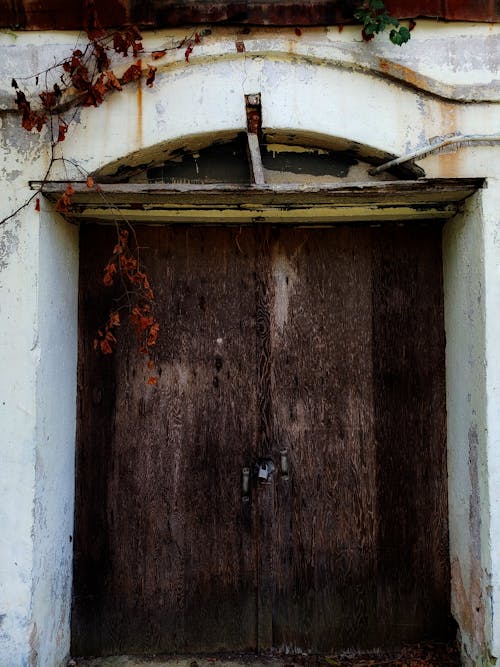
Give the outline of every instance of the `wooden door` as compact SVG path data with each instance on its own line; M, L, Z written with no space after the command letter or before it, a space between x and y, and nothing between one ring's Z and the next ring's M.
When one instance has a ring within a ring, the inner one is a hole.
M449 618L444 380L440 230L433 226L403 226L317 229L162 227L137 229L142 256L156 289L162 333L154 355L161 372L157 387L148 386L132 333L123 332L114 358L98 358L91 349L93 333L105 317L107 306L100 277L115 233L103 227L84 226L81 241L79 405L73 640L75 654L284 650L330 651L340 648L393 646L405 641L447 636ZM269 483L258 483L254 465L265 457L277 465ZM241 470L253 470L248 503L242 500ZM286 450L287 476L280 470L281 451Z

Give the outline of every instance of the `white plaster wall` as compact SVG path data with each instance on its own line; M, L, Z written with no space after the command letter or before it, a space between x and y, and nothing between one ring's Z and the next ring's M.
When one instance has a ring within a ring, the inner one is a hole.
M33 518L35 487L36 433L36 370L39 358L39 351L37 343L38 319L37 297L38 293L39 239L38 216L33 206L0 227L0 443L0 491L3 501L0 505L0 664L13 667L28 665L30 650L32 578L33 558ZM0 169L2 181L1 216L7 215L31 195L26 180L44 168L43 159L36 158L40 147L36 140L23 138L17 128L17 121L7 116L2 118ZM32 161L24 165L27 158Z
M451 132L498 133L500 88L497 77L499 58L499 35L497 27L420 22L407 48L397 49L384 38L362 44L357 28L305 30L300 38L292 31L256 30L244 37L246 53L236 53L235 41L242 39L232 28L216 29L185 63L182 50L174 50L160 62L154 88L134 83L100 108L82 110L58 151L74 160L85 173L123 161L138 163L201 135L204 141L245 128L244 93L262 92L264 126L273 131L299 133L323 140L338 136L398 155L423 146L433 136ZM68 652L71 567L76 371L77 232L43 205L39 215L32 205L0 229L0 442L1 446L0 489L5 500L0 509L0 665L7 667L56 667ZM448 224L444 235L450 461L451 548L456 583L460 574L469 608L478 599L480 612L467 619L456 587L453 600L467 652L477 664L488 664L488 653L498 654L500 643L500 606L500 459L497 446L500 433L497 394L500 360L497 348L499 320L498 181L490 177L489 189L471 198L462 215ZM37 133L25 134L12 114L11 78L42 70L45 62L74 48L75 34L0 35L0 117L3 123L0 173L4 195L0 207L5 214L28 197L27 179L40 179L46 171L47 152ZM427 158L420 162L430 176L500 176L499 147L487 146ZM170 45L174 33L157 33L145 36L146 50ZM51 178L81 178L81 170L57 162Z
M12 219L0 226L0 489L2 500L0 507L0 666L5 667L43 666L54 667L64 663L69 650L69 620L72 547L69 541L73 523L73 477L76 388L77 233L75 228L50 212L37 213L33 202ZM2 119L0 166L2 185L0 217L7 215L31 196L27 180L40 177L47 168L48 151L37 135L28 136L19 126L19 120L6 115Z
M34 664L58 666L69 655L70 641L69 623L71 603L72 563L72 542L74 507L74 454L76 411L77 317L78 273L78 228L66 221L43 204L40 219L38 308L38 339L39 361L36 374L36 481L34 506L32 606L33 625L32 651L38 653Z
M469 199L464 211L445 225L443 236L446 354L448 465L449 487L450 552L452 575L452 612L459 625L466 655L471 658L486 657L492 640L490 586L489 525L488 513L481 510L487 506L488 494L487 461L486 395L485 302L484 226L482 215L482 194L478 193Z
M490 523L489 548L491 555L491 586L490 591L492 606L493 628L492 651L495 656L500 656L500 181L496 179L489 179L487 189L482 192L482 203L484 234L484 256L485 278L484 294L485 322L486 396L486 425L488 449L488 474Z

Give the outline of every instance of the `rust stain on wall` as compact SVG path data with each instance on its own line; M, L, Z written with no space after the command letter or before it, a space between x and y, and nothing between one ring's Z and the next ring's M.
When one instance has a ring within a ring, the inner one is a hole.
M479 441L476 424L471 424L468 435L469 453L469 480L470 485L469 502L469 561L461 563L457 558L453 559L451 565L451 574L453 607L452 611L462 630L463 637L469 637L471 643L467 648L473 655L480 655L486 643L485 633L486 621L485 602L483 592L483 585L484 575L481 554L481 514L478 463L479 449Z
M441 121L441 135L452 135L461 130L457 116L459 112L457 105L443 102L440 107ZM443 176L445 174L450 177L456 177L460 176L461 166L461 161L462 153L458 150L452 150L451 152L440 154L440 172Z
M390 76L402 81L415 88L425 90L429 88L429 83L427 79L414 70L398 63L390 61L381 57L379 60L379 67L380 71Z

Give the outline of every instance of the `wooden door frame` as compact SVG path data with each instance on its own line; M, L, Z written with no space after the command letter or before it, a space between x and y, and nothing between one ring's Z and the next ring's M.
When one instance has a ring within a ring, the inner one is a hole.
M361 222L372 223L402 220L447 220L456 215L464 201L483 185L484 178L466 179L425 179L398 181L322 184L302 186L291 184L241 186L228 184L163 184L99 183L98 189L89 189L85 181L71 182L74 192L65 214L66 218L83 223L87 220L107 222L115 221L118 213L123 220L148 224L174 223L219 224L254 224L259 222L275 224L324 225ZM57 203L69 183L61 181L31 182L32 189L40 189L50 202Z
M185 212L194 209L184 204L188 199L205 209L222 207L229 211L226 218L217 217L217 224L270 221L262 215L262 205L266 203L281 222L293 198L298 205L290 208L300 212L301 225L357 222L363 212L365 222L432 219L445 221L443 251L445 294L445 325L447 333L447 351L448 457L454 467L449 479L450 554L452 567L452 612L459 625L464 655L471 654L488 641L490 613L481 592L484 586L483 574L472 566L474 557L478 564L490 558L486 542L482 539L476 544L477 531L486 536L488 531L487 474L483 437L470 431L463 409L474 407L478 426L485 423L486 409L481 400L485 380L465 359L471 344L479 356L486 353L484 331L477 323L471 328L470 323L463 321L464 308L472 308L484 277L481 265L484 258L485 225L493 216L487 203L495 200L482 192L485 179L424 179L416 181L373 183L357 183L345 186L303 188L294 186L241 187L131 186L127 184L101 184L99 192L89 191L84 182L73 182L75 194L65 218L81 224L90 219L112 223L119 211L130 221L187 222ZM65 189L68 182L46 182L41 188L48 201L56 202ZM467 526L462 524L464 483L471 493L470 502L477 510ZM472 407L464 405L458 383L472 391ZM477 595L477 619L470 621L470 595ZM473 458L465 467L459 462L468 455ZM255 202L247 206L240 203L252 198ZM319 215L326 208L330 210L329 216Z

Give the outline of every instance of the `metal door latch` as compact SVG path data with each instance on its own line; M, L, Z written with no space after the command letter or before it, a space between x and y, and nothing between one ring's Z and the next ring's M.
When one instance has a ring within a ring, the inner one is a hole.
M272 475L275 470L275 465L271 459L262 459L256 464L257 476L258 480L262 483L269 481Z
M288 453L287 449L280 449L280 469L281 475L283 479L288 479L289 474L289 470Z
M249 502L250 480L250 468L244 467L242 470L242 502Z

